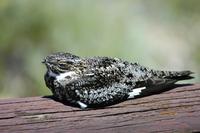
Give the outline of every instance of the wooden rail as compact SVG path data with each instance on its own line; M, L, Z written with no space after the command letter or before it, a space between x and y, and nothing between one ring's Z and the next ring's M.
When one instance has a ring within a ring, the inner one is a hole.
M113 132L131 133L156 132L200 132L200 84L178 87L164 93L136 99L128 101L108 107L103 109L89 110L81 110L78 108L67 106L61 103L57 102L50 98L34 97L11 99L0 100L0 133L21 133L25 132L58 133L75 133L80 132L89 133L100 132L98 133Z

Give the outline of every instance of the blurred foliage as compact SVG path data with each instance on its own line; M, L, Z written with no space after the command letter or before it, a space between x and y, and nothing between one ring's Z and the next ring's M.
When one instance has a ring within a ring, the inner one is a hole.
M189 69L195 72L197 78L190 82L198 82L200 78L199 76L200 72L199 68L200 62L200 37L200 7L199 9L200 1L194 0L187 1L179 0L153 0L149 1L145 0L129 0L119 1L109 0L96 1L88 0L84 1L66 0L68 1L61 0L57 1L51 0L0 0L0 91L0 97L20 97L40 95L47 95L51 93L45 86L43 76L46 70L41 61L44 57L53 52L62 51L70 52L82 56L104 56L119 57L132 62L138 62L144 65L158 69L165 69L178 70Z

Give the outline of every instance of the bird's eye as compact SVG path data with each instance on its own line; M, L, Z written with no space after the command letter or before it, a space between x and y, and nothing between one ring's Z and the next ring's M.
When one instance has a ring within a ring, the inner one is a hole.
M70 60L67 60L66 63L71 64L75 63L74 62Z
M58 65L61 67L65 67L67 65L63 63Z

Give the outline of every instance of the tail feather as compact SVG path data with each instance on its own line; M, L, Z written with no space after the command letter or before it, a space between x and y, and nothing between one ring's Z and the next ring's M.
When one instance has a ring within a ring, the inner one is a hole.
M146 89L141 90L141 92L139 96L134 96L137 97L141 97L154 94L160 93L171 89L177 85L175 83L180 80L185 80L195 78L190 75L194 73L190 71L153 71L153 74L157 76L150 78L144 81L140 81L136 83L136 86L137 88L142 87L146 87Z
M155 72L154 70L154 74L156 74L157 78L151 78L144 81L137 82L137 87L146 87L146 89L141 90L140 95L133 97L136 98L146 96L154 94L157 94L171 89L175 87L176 85L175 83L180 80L185 80L195 78L190 75L194 73L190 71L157 71Z
M169 71L164 73L167 74L163 77L167 79L181 80L185 80L195 78L190 75L194 73L190 71L178 71L180 72L176 71Z

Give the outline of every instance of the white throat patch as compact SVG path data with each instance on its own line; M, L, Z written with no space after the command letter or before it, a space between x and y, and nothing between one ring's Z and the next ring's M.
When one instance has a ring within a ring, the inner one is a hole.
M58 75L54 76L56 77L56 81L58 82L63 86L64 86L72 81L73 81L78 78L78 74L75 73L75 71L67 71L69 72L62 73Z

